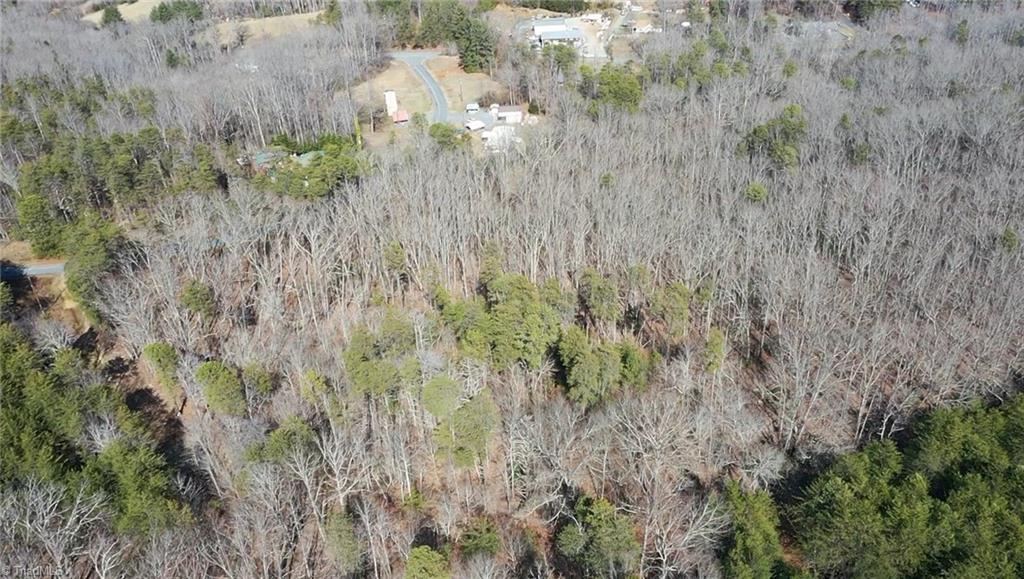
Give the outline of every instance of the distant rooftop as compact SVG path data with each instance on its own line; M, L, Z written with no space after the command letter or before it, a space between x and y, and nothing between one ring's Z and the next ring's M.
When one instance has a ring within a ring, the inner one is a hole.
M315 150L299 155L295 158L297 163L304 167L308 167L312 162L323 155L323 151Z
M256 152L252 157L252 164L257 168L263 169L268 168L274 164L274 162L287 156L288 155L284 151L268 149Z
M567 22L565 18L546 18L536 19L532 22L534 26L567 26Z
M543 32L540 34L540 38L545 41L556 40L575 40L584 38L582 32L578 29L568 29L566 30L558 30Z

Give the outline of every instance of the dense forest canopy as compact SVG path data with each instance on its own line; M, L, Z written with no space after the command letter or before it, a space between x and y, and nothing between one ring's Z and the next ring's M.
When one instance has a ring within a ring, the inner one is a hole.
M843 456L805 487L801 495L782 505L787 530L798 541L809 568L828 576L880 577L923 576L982 577L1016 577L1024 571L1024 479L1020 474L1024 436L1024 397L1017 396L999 407L937 410L915 423L911 437L899 448L890 440L870 442L864 450ZM726 575L744 577L788 576L801 573L784 557L779 538L779 510L765 492L744 493L733 483L726 496L736 527L725 558Z
M1020 397L1024 332L1024 11L1018 2L723 1L643 3L672 26L631 38L628 57L602 62L566 45L536 50L497 29L502 17L551 11L619 13L617 2L401 0L166 0L140 19L129 2L0 1L0 249L27 244L33 256L64 262L59 297L46 296L47 283L13 277L0 283L0 515L0 570L46 568L74 577L925 577L1019 577L1024 571L1024 398ZM425 48L451 53L463 72L488 77L537 122L519 127L516 146L486 155L471 134L418 116L383 139L354 87L389 69L391 51ZM298 17L301 27L258 38L238 23ZM273 171L252 169L258 155L273 155Z

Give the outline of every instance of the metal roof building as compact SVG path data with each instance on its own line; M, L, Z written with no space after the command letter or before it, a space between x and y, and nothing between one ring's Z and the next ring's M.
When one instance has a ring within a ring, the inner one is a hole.
M583 35L580 30L576 28L559 31L545 32L540 35L541 40L567 40L582 39Z
M532 26L533 35L540 37L543 33L562 30L567 30L569 27L565 18L546 18L542 19L534 20Z
M538 38L541 46L549 44L566 44L577 45L582 43L584 37L582 31L574 28L563 30L555 30L541 33Z

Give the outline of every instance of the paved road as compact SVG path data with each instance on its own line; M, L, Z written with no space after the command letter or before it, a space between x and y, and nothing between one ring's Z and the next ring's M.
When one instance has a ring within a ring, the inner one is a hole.
M610 56L612 53L611 48L611 44L616 36L630 36L632 33L631 29L637 13L627 9L625 12L619 10L608 29L608 33L606 44L606 54ZM631 59L628 58L620 58L620 63Z
M52 276L64 274L65 265L64 261L58 263L27 265L22 265L10 263L0 266L0 279L17 279L23 277L33 276L37 277L42 276Z
M447 100L441 87L425 65L426 60L439 56L440 52L420 51L403 51L390 54L393 58L410 66L416 75L423 81L431 95L433 102L433 109L432 122L449 122L449 116Z

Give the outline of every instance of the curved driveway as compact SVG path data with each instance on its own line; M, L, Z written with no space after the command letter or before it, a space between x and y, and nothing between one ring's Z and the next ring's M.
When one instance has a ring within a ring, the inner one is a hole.
M444 92L425 64L427 60L439 56L441 52L421 51L402 51L391 53L392 58L408 65L427 87L433 101L433 115L432 122L448 122L448 105Z

